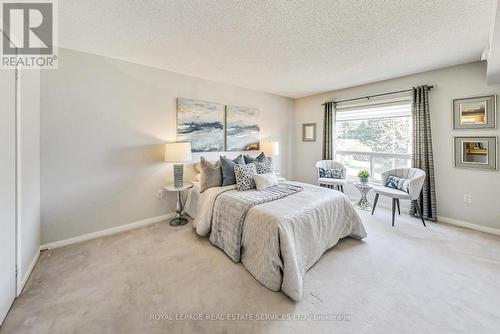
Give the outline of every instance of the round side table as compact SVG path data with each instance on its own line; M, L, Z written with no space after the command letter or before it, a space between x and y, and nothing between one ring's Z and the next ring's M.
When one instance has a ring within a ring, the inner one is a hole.
M186 183L181 187L176 187L172 184L167 185L163 188L165 191L172 192L177 192L176 214L175 218L170 221L169 223L171 226L175 226L184 225L188 222L188 219L182 216L182 212L183 208L181 197L181 192L190 188L194 186L190 183Z
M373 189L373 186L368 183L354 182L353 185L360 191L361 195L361 197L359 201L354 205L358 208L362 210L372 210L371 206L369 202L366 197L366 196L371 189Z

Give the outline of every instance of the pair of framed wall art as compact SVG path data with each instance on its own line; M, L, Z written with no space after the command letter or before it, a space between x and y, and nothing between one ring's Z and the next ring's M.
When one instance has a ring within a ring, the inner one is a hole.
M259 136L260 128L258 122L259 110L254 108L243 107L183 98L177 98L177 141L186 142L191 142L192 152L236 151L260 150L260 140Z
M491 95L468 98L453 99L453 126L454 130L471 129L479 130L484 129L496 129L497 107L497 99L496 95ZM498 166L497 147L497 136L468 136L466 137L454 137L454 147L455 167L460 168L480 169L489 170L497 170Z

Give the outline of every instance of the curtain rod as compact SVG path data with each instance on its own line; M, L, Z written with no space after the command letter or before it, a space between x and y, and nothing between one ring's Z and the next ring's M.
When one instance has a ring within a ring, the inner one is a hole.
M332 101L328 101L322 104L323 105L330 102L337 103L349 102L352 101L364 99L368 99L369 100L370 98L388 95L398 94L397 93L409 92L413 90L413 88L410 89L407 89L403 90L395 91L384 93L379 94L371 95L360 97L355 98L347 99L336 101L330 100ZM427 87L429 88L429 90L436 87L435 85L431 85Z

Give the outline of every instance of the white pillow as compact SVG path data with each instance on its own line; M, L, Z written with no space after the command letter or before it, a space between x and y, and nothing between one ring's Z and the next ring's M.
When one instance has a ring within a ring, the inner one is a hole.
M254 177L255 182L257 190L260 191L264 190L270 187L274 186L278 184L278 181L276 176L274 172L269 172L271 173L259 174L255 174Z

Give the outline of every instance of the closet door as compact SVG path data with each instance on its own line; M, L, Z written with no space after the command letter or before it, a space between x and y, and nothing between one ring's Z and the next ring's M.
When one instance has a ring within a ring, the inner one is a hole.
M16 295L16 181L16 107L15 103L16 97L16 86L15 71L2 69L0 72L0 324L2 323Z

